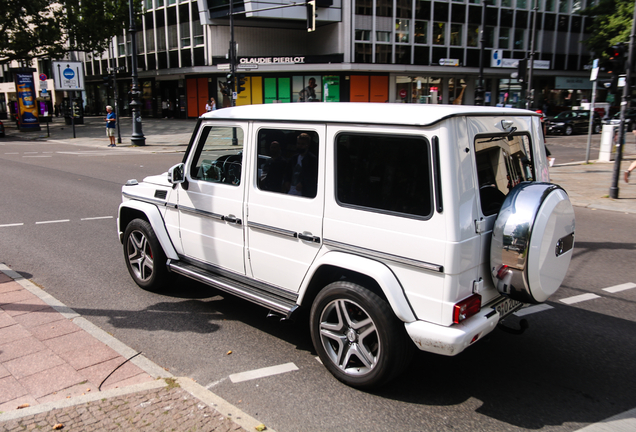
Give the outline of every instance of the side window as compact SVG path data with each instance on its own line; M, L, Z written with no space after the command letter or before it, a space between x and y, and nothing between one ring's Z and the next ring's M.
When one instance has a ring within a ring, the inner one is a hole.
M243 137L243 130L238 127L205 126L202 132L190 170L192 179L238 186L241 180Z
M427 218L432 215L433 203L432 192L430 146L429 141L423 137L407 136L342 133L337 136L336 149L336 192L337 200L340 205L357 207L405 216Z
M477 136L475 140L476 160L482 211L485 215L491 215L498 212L506 196L513 187L523 181L534 181L535 177L532 156L531 142L529 136L524 134L513 135Z
M258 155L257 170L258 188L263 191L300 196L307 198L314 198L317 194L319 137L315 131L283 129L261 129L258 134Z

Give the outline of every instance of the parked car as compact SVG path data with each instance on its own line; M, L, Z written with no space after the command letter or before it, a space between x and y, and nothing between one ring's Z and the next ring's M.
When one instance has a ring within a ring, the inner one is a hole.
M406 368L415 349L454 357L483 338L523 305L545 302L559 287L567 272L573 251L575 223L573 208L564 189L550 183L539 114L526 110L475 106L353 103L290 104L238 106L204 114L199 120L182 161L164 174L126 182L122 189L117 225L126 265L133 280L144 289L155 291L176 284L171 272L192 279L264 307L263 313L293 320L306 310L313 345L325 367L338 379L353 387L369 388L385 384Z
M626 126L625 131L630 132L636 128L636 109L632 108L626 110L625 115L625 122ZM619 125L620 123L620 110L609 120L608 124Z
M5 135L5 131L4 126L1 120L0 122L0 137L4 137Z
M590 112L589 110L573 110L562 112L555 116L551 117L547 120L547 134L563 134L568 136L577 133L588 133ZM600 116L597 112L594 112L593 133L600 133L602 129L602 120Z

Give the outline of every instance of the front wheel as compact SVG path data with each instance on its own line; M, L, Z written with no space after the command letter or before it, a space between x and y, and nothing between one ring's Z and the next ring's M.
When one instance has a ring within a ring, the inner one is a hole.
M597 134L601 133L602 129L602 125L600 124L595 124L593 128L593 132L596 134Z
M406 334L403 323L397 319L387 302L374 293L354 283L339 281L326 286L317 296L312 306L310 317L311 335L314 346L322 362L335 377L344 383L353 387L367 389L385 384L400 373L409 363L413 348Z
M147 221L140 219L134 219L126 228L124 235L123 249L127 267L134 281L142 288L151 291L158 291L165 287L168 281L168 271L166 266L167 258L160 244L152 227Z
M567 136L571 136L573 133L573 127L570 125L566 125L564 132L565 135Z

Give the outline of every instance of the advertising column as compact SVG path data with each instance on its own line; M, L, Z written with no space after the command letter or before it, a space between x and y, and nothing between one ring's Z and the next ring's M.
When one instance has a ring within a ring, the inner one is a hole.
M36 95L33 74L36 70L29 68L15 70L14 79L18 104L18 125L20 131L40 131L40 127L38 113L38 108L36 102Z

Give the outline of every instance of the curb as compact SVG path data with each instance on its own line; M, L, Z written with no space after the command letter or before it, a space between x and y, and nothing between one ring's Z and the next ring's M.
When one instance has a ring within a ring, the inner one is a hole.
M102 399L120 396L167 386L165 379L175 379L180 386L194 397L231 419L237 424L247 430L254 430L263 424L259 421L187 377L175 377L169 372L95 325L67 306L10 268L4 263L0 263L0 271L53 308L67 319L71 321L95 338L105 344L154 378L155 381L78 396L68 399L46 403L23 409L1 413L0 422L16 419L52 410L64 408ZM268 431L275 432L273 429L267 428Z

